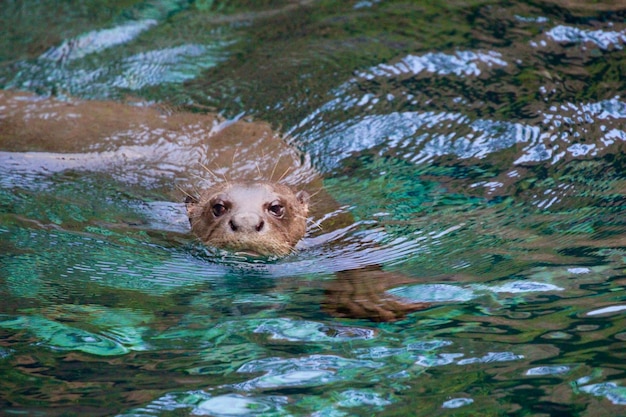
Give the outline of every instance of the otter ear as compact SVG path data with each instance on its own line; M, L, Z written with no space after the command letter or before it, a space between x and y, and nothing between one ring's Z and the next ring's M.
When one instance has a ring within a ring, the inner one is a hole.
M308 206L309 201L310 197L309 193L303 190L296 192L296 199L302 204L306 206Z
M190 220L193 217L194 213L198 206L199 201L196 197L189 195L187 195L184 202L186 207L187 214Z

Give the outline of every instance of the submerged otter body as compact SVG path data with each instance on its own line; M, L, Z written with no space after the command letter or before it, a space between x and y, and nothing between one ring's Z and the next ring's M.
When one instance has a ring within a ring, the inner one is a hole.
M283 256L289 254L305 235L309 196L306 191L293 192L287 185L271 182L226 182L217 185L203 192L200 198L187 197L186 205L192 232L207 245L255 256Z
M167 108L136 104L132 105L105 101L62 100L50 97L41 97L22 92L0 90L0 106L3 110L0 119L0 165L15 172L21 171L51 173L67 170L105 172L122 181L161 192L176 202L181 200L182 190L194 195L201 195L203 191L224 182L241 181L245 182L264 181L282 184L312 193L322 189L321 178L311 164L307 156L286 141L265 122L228 120L212 113L175 112ZM321 214L334 209L332 198L326 198L323 193L315 208Z

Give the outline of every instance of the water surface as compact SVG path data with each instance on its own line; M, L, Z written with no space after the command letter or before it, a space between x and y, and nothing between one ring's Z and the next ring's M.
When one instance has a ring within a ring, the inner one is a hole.
M355 222L339 230L312 227L301 251L282 260L253 264L204 249L187 233L182 205L149 175L133 176L120 165L30 169L28 148L14 152L1 142L0 194L0 409L5 415L234 416L469 415L611 416L626 414L625 199L626 106L622 73L626 59L626 10L607 1L588 6L580 2L455 2L444 5L400 1L306 2L160 1L102 3L12 2L3 3L0 24L8 35L0 37L0 87L64 99L107 100L128 103L156 103L192 113L217 112L228 118L264 120L282 132L324 178L324 187ZM407 300L432 302L432 307L391 323L337 318L323 311L324 287L338 270L374 264L412 278L412 283L388 289L389 293ZM174 137L165 148L145 147L142 155L156 157L174 183L190 144ZM141 136L132 134L126 139L141 145Z

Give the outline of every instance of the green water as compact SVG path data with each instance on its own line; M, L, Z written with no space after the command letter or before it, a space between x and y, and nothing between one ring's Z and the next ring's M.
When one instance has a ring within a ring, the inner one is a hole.
M626 415L626 200L626 110L624 76L626 57L626 9L611 2L542 2L262 1L164 1L66 2L4 1L0 13L0 87L62 97L115 100L132 97L198 111L265 120L289 135L323 175L327 191L354 216L355 225L341 232L311 230L303 251L274 262L252 264L218 257L197 243L180 220L180 205L155 187L109 171L33 170L18 163L23 154L0 153L0 414L56 416L179 416L183 415L344 416L607 416ZM394 323L335 318L323 311L324 284L333 280L335 270L372 263L413 278L413 284L388 289L392 295L433 304Z

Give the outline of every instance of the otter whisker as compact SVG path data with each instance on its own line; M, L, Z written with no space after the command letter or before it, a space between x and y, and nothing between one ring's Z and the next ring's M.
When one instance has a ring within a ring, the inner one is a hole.
M210 185L211 183L212 182L205 177L197 174L190 174L191 178L196 179L198 179L200 183L205 183ZM201 192L196 184L193 184L192 187L195 193L196 192L198 195L202 193ZM221 178L217 178L213 180L215 181L213 182L221 182Z
M209 167L202 163L200 163L200 166L208 173L213 177L218 180L220 179Z
M276 182L279 182L283 180L286 176L292 169L292 167L288 167L284 172L279 178Z
M234 150L231 162L231 166L234 166L235 164L235 162L239 149L238 145Z
M206 178L200 175L193 173L192 172L191 177L201 180L206 180Z
M269 181L273 181L274 176L275 172L276 169L282 157L283 156L279 156L279 157L276 161L270 174Z
M230 180L228 176L227 177L227 172L222 172L221 174L221 178L219 178L219 180L227 184L231 183L230 182Z
M193 191L197 197L198 196L201 195L201 190L199 189L198 188L194 183L192 186Z
M190 197L193 198L194 196L186 190L181 187L180 185L176 184L176 188L183 193L186 197Z
M323 219L316 220L307 217L306 220L307 226L310 226L315 228L321 231L322 230L324 230L322 226ZM303 217L305 216L301 216L301 218Z
M317 191L310 194L310 198L312 198L316 196L323 191L322 190L321 188L317 190Z
M230 183L230 179L227 176L228 172L227 170L223 170L222 167L218 166L216 161L214 161L215 169L217 170L221 170L221 181L226 182L224 183L228 184Z
M320 231L324 231L324 227L323 229L321 222L317 221L313 222L311 224L312 228L313 227Z

